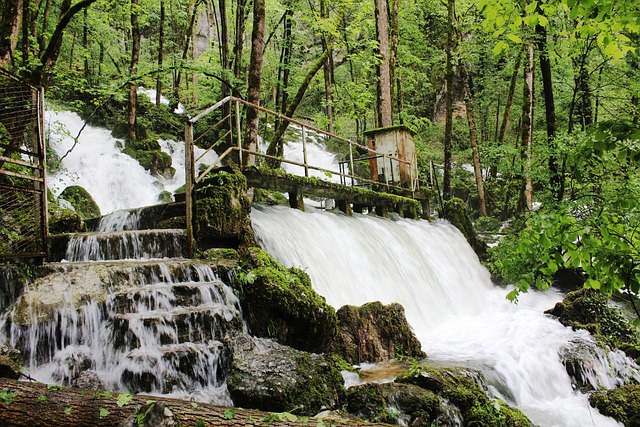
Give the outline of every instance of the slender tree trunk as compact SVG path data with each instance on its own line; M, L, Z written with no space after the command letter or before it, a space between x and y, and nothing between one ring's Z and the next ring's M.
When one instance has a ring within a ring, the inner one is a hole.
M156 97L155 102L158 107L161 103L162 89L162 73L161 71L163 66L164 56L163 52L164 48L165 35L164 30L166 15L165 3L164 0L160 0L160 17L159 28L158 51L157 59L158 71L159 71L156 78Z
M377 67L378 71L378 100L377 125L380 127L388 127L393 125L392 96L391 88L390 61L389 32L389 21L387 0L375 0L376 28L379 46L380 63Z
M389 70L390 90L391 96L393 97L397 89L397 75L398 57L399 35L399 0L391 0L388 15L389 15L390 31L390 45L389 52L390 72Z
M329 122L328 127L328 131L333 134L334 132L334 120L335 122L333 103L333 64L333 57L330 55L323 66L323 71L325 91L326 114ZM323 19L329 19L329 11L325 0L320 0L320 17ZM334 42L328 38L326 34L323 34L321 39L323 51L326 51L330 45Z
M128 101L128 120L129 138L130 142L134 142L138 140L136 124L137 120L137 92L138 86L135 77L138 71L138 66L140 54L140 45L141 35L139 23L139 5L138 0L131 0L131 27L132 47L130 69L129 96Z
M198 4L196 0L189 0L189 15L190 17L188 27L185 34L184 41L183 51L179 69L174 80L174 85L173 89L174 95L174 102L176 105L171 105L172 108L176 107L179 97L179 92L182 76L182 71L181 66L185 63L189 53L193 35L193 30L197 13L197 9Z
M455 12L455 0L448 0L447 4L448 20L446 58L446 104L445 108L446 112L444 143L444 159L443 182L443 200L449 200L452 196L451 174L452 138L453 114L453 96L454 74L453 53L456 47L454 34Z
M517 78L520 71L521 66L522 54L522 50L520 50L517 56L516 61L510 82L508 94L501 124L497 139L500 145L503 144L506 136L506 132L509 124L510 113L513 103L517 82Z
M22 61L23 65L29 64L30 60L30 41L30 31L31 17L30 8L31 0L23 0L22 3Z
M562 176L560 175L557 154L557 145L555 141L556 125L556 118L554 96L552 82L552 74L551 65L548 53L546 28L540 25L536 25L536 39L539 56L540 73L542 78L544 99L547 137L547 141L550 153L548 163L549 170L551 175L550 180L550 185L552 193L557 201L561 201L564 197L563 190Z
M535 63L533 41L526 47L527 61L525 71L525 81L523 87L523 108L522 131L522 145L523 155L525 162L525 183L524 196L527 210L532 210L533 191L532 176L532 147L533 125L534 103L534 69Z
M246 14L245 10L246 6L246 0L237 0L236 5L236 20L235 27L236 25L234 48L234 59L233 70L235 79L239 81L242 77L242 66L243 44L245 28ZM239 96L239 93L234 95Z
M327 56L331 55L331 49L328 49L320 56L308 71L295 96L284 114L288 117L293 117L294 114L311 82L326 60ZM282 157L283 153L283 142L282 138L289 124L288 120L282 120L276 130L274 137L267 150L267 154L278 157ZM280 166L281 161L271 160L271 158L268 162L272 167L276 168Z
M469 127L470 142L472 147L474 174L475 174L476 186L478 192L480 212L482 216L488 216L485 195L480 158L476 124L473 109L473 104L472 83L470 71L471 67L470 64L459 61L458 66L460 70L463 86L466 113ZM459 29L455 29L458 43L462 44L462 35ZM454 24L459 24L454 14Z
M253 10L254 16L253 21L252 42L248 80L248 84L247 101L254 104L259 105L260 101L261 81L263 60L265 21L265 0L254 0L254 5ZM246 135L243 147L251 151L256 151L258 141L259 113L257 109L248 107L246 111ZM252 155L246 158L246 164L251 165L255 164L255 159Z
M289 85L289 80L291 65L291 61L293 42L292 25L293 13L293 9L287 9L284 14L283 23L283 32L281 53L278 68L278 75L276 87L276 110L281 113L284 114L287 108L288 102L288 96L287 89ZM278 119L275 123L279 123Z
M88 32L89 32L88 27L88 8L84 8L83 37L83 47L84 53L83 51L84 60L83 62L85 79L89 79L90 74L89 65L89 56L88 51L89 53Z
M39 52L43 52L46 47L46 35L49 24L51 5L51 0L46 0L43 11L42 15L41 30L38 37Z

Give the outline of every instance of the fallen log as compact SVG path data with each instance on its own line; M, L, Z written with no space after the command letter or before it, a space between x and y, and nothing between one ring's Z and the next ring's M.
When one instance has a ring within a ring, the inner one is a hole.
M0 378L0 425L4 427L40 426L47 427L59 426L72 427L100 427L133 426L137 427L174 426L190 427L223 426L241 427L249 426L298 427L316 427L338 425L360 427L389 426L385 424L373 424L356 421L301 417L288 413L272 413L193 402L178 399L113 392L80 390L32 382L24 382L6 378Z

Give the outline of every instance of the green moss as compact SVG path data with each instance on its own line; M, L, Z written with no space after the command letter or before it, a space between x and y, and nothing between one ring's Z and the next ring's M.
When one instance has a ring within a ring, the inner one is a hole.
M172 159L170 155L158 149L156 150L150 150L136 149L129 146L122 151L126 154L137 160L141 165L145 169L155 173L171 167Z
M336 334L337 317L334 309L326 303L325 299L315 292L307 274L298 268L285 268L260 248L253 247L243 251L240 265L242 269L238 282L241 292L241 299L252 333L258 336L274 338L281 343L304 351L321 352Z
M601 343L615 349L623 350L629 357L636 359L640 357L640 334L637 329L624 315L618 308L609 305L607 296L597 291L589 289L583 289L566 294L562 302L557 303L555 307L546 313L556 316L560 322L566 326L587 330Z
M412 384L431 391L444 398L459 409L464 419L464 425L477 425L508 426L512 427L531 426L532 424L522 412L509 406L502 402L489 399L484 389L478 384L479 374L473 371L450 369L437 370L429 367L416 367L407 373L398 377L397 382Z
M636 427L640 426L640 385L626 385L616 389L605 391L595 392L589 398L591 405L598 409L603 415L611 417L629 427Z
M63 190L59 197L64 200L66 200L72 205L79 216L84 219L101 217L100 209L90 193L80 186L69 186Z

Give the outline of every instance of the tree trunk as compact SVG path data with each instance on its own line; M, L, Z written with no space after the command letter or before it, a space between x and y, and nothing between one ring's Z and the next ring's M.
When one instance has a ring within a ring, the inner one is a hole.
M158 107L161 103L162 89L162 71L164 57L163 53L164 47L164 41L165 37L164 30L166 15L165 5L164 0L160 0L160 17L159 28L158 51L157 63L158 67L158 73L156 79L156 97L155 102Z
M294 98L288 107L285 114L288 118L293 116L305 93L314 77L325 62L327 57L332 54L330 48L325 50L318 60L312 66L307 73ZM277 128L274 136L267 150L267 154L277 157L282 157L283 153L283 142L282 138L289 124L288 120L282 120ZM271 167L278 168L281 162L277 160L268 159L268 162Z
M333 68L333 56L329 55L323 66L323 71L325 91L325 99L326 107L325 109L329 123L328 128L329 133L335 133L334 126L335 116L334 118L333 97L333 88L332 86L334 81ZM320 0L320 15L322 19L329 19L329 11L325 0ZM329 39L326 34L323 34L321 39L323 52L327 50L329 46L333 44L333 40Z
M478 193L480 212L482 216L488 216L486 204L484 187L482 175L478 142L477 133L473 109L473 104L469 72L466 63L461 66L464 88L465 103L470 135L470 140L472 148L473 158L473 163L476 185Z
M83 55L84 59L83 61L84 75L85 79L89 79L90 74L89 65L89 58L88 54L89 50L88 37L88 8L84 8L83 25Z
M46 49L46 35L49 24L50 15L51 7L51 0L46 0L43 11L42 15L41 30L38 36L39 51L42 52Z
M545 111L547 137L547 141L550 153L548 163L550 174L550 185L552 193L557 201L563 200L563 187L562 178L559 172L558 159L556 153L557 149L555 140L556 126L556 121L555 106L552 82L551 64L549 59L547 43L547 35L546 28L540 25L536 25L537 47L539 55L540 72L542 77ZM540 9L538 13L543 13Z
M523 156L525 160L525 183L524 196L527 210L532 210L533 185L532 182L532 147L533 125L534 103L534 69L535 63L533 41L527 45L527 63L525 69L525 82L523 86L523 108L522 131L522 144Z
M248 84L247 101L258 106L260 102L261 81L263 60L264 42L265 20L266 11L265 8L265 0L254 0L254 6L253 10L254 16L253 20L252 43L248 80ZM246 113L246 135L243 148L247 149L251 151L256 151L258 142L259 113L257 109L248 107ZM246 159L246 165L255 165L255 160L254 156L248 156Z
M23 0L0 0L0 6L2 14L0 17L0 68L7 69L12 65L13 57L18 41L18 35L21 27L22 9L22 4Z
M0 390L5 390L8 396L14 396L9 403L5 400L0 403L0 424L4 427L19 427L23 426L42 427L60 426L71 427L108 427L129 425L144 426L170 425L154 423L150 412L145 416L147 408L163 421L172 421L185 427L201 425L239 427L244 426L267 425L275 427L295 426L304 427L317 427L321 422L314 418L306 420L301 417L293 421L291 414L277 414L247 409L224 407L216 405L148 395L133 396L121 393L113 393L54 387L39 383L21 382L0 377ZM383 427L383 424L371 424L349 420L348 425L356 427ZM141 424L137 424L133 417L137 415ZM326 425L332 424L327 421Z
M376 28L379 46L380 63L377 67L378 73L378 98L377 127L388 127L393 125L392 99L391 88L390 63L389 34L389 21L387 0L375 0Z
M189 12L190 20L185 35L182 56L179 69L174 79L173 90L174 98L173 102L176 105L171 105L172 109L176 107L179 100L179 92L182 76L182 65L187 59L193 35L193 29L195 22L197 11L197 4L195 0L189 0Z
M246 4L246 0L237 0L236 7L236 27L234 47L234 61L233 70L235 79L239 81L242 76L242 65L243 43L245 29L246 11L245 13ZM239 96L239 93L234 95Z
M449 200L452 196L451 173L452 139L453 113L453 94L454 76L453 53L455 49L454 24L455 22L455 0L448 0L447 4L448 20L446 58L446 117L445 124L444 147L443 196L443 200Z
M132 47L130 69L129 93L128 102L128 134L130 142L134 142L138 140L136 125L137 117L137 92L138 86L135 77L138 71L138 65L140 54L140 47L141 35L138 17L139 17L139 5L138 0L131 0L131 25Z
M390 52L389 56L390 66L390 91L392 98L397 89L397 68L398 56L399 34L399 0L391 0L391 7L389 8L390 38Z
M41 64L32 75L31 80L37 86L44 83L45 74L47 70L52 70L54 67L60 53L62 42L62 38L64 31L71 20L78 12L89 6L97 0L82 0L72 6L63 14L52 35L45 51L41 54L40 59Z
M288 103L288 95L287 91L289 84L289 80L291 65L291 60L293 41L292 27L293 11L292 9L287 9L283 16L283 27L282 48L278 67L276 89L276 111L284 114L287 109ZM275 122L279 124L279 119Z
M506 132L509 124L510 113L513 103L517 82L517 78L520 71L522 55L522 50L519 50L516 59L516 61L510 82L508 94L502 120L500 126L497 137L497 141L499 146L503 145L506 136ZM497 178L497 166L492 164L489 174L493 179Z

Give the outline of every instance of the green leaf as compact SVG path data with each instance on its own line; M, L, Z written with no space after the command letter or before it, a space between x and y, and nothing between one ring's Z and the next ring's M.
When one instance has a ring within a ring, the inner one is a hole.
M204 420L197 420L196 422L196 426L199 427L205 427L205 425L206 425Z
M99 408L99 418L102 419L110 415L110 411L104 408Z
M503 51L509 47L507 43L505 41L501 40L497 42L495 47L493 49L493 54L497 56L498 55Z
M68 407L64 409L64 413L67 415L70 415L72 413L73 409L70 407Z
M125 392L120 394L119 394L116 401L118 407L122 407L127 405L128 404L133 400L133 396L131 393Z
M7 388L3 388L5 389L0 390L0 401L1 403L10 404L12 403L14 398L16 397L18 393L16 392L12 392Z
M43 402L47 400L47 397L45 395L42 395L38 396L37 400L41 402Z
M236 411L230 408L229 408L224 411L224 417L228 420L233 420L236 414Z
M199 406L200 405L196 402L191 402L191 406L194 408L198 408Z
M518 36L512 33L510 33L506 35L506 37L515 43L519 44L522 43L522 39Z
M534 1L530 3L525 7L525 12L530 15L533 14L537 7L538 3L537 1Z

